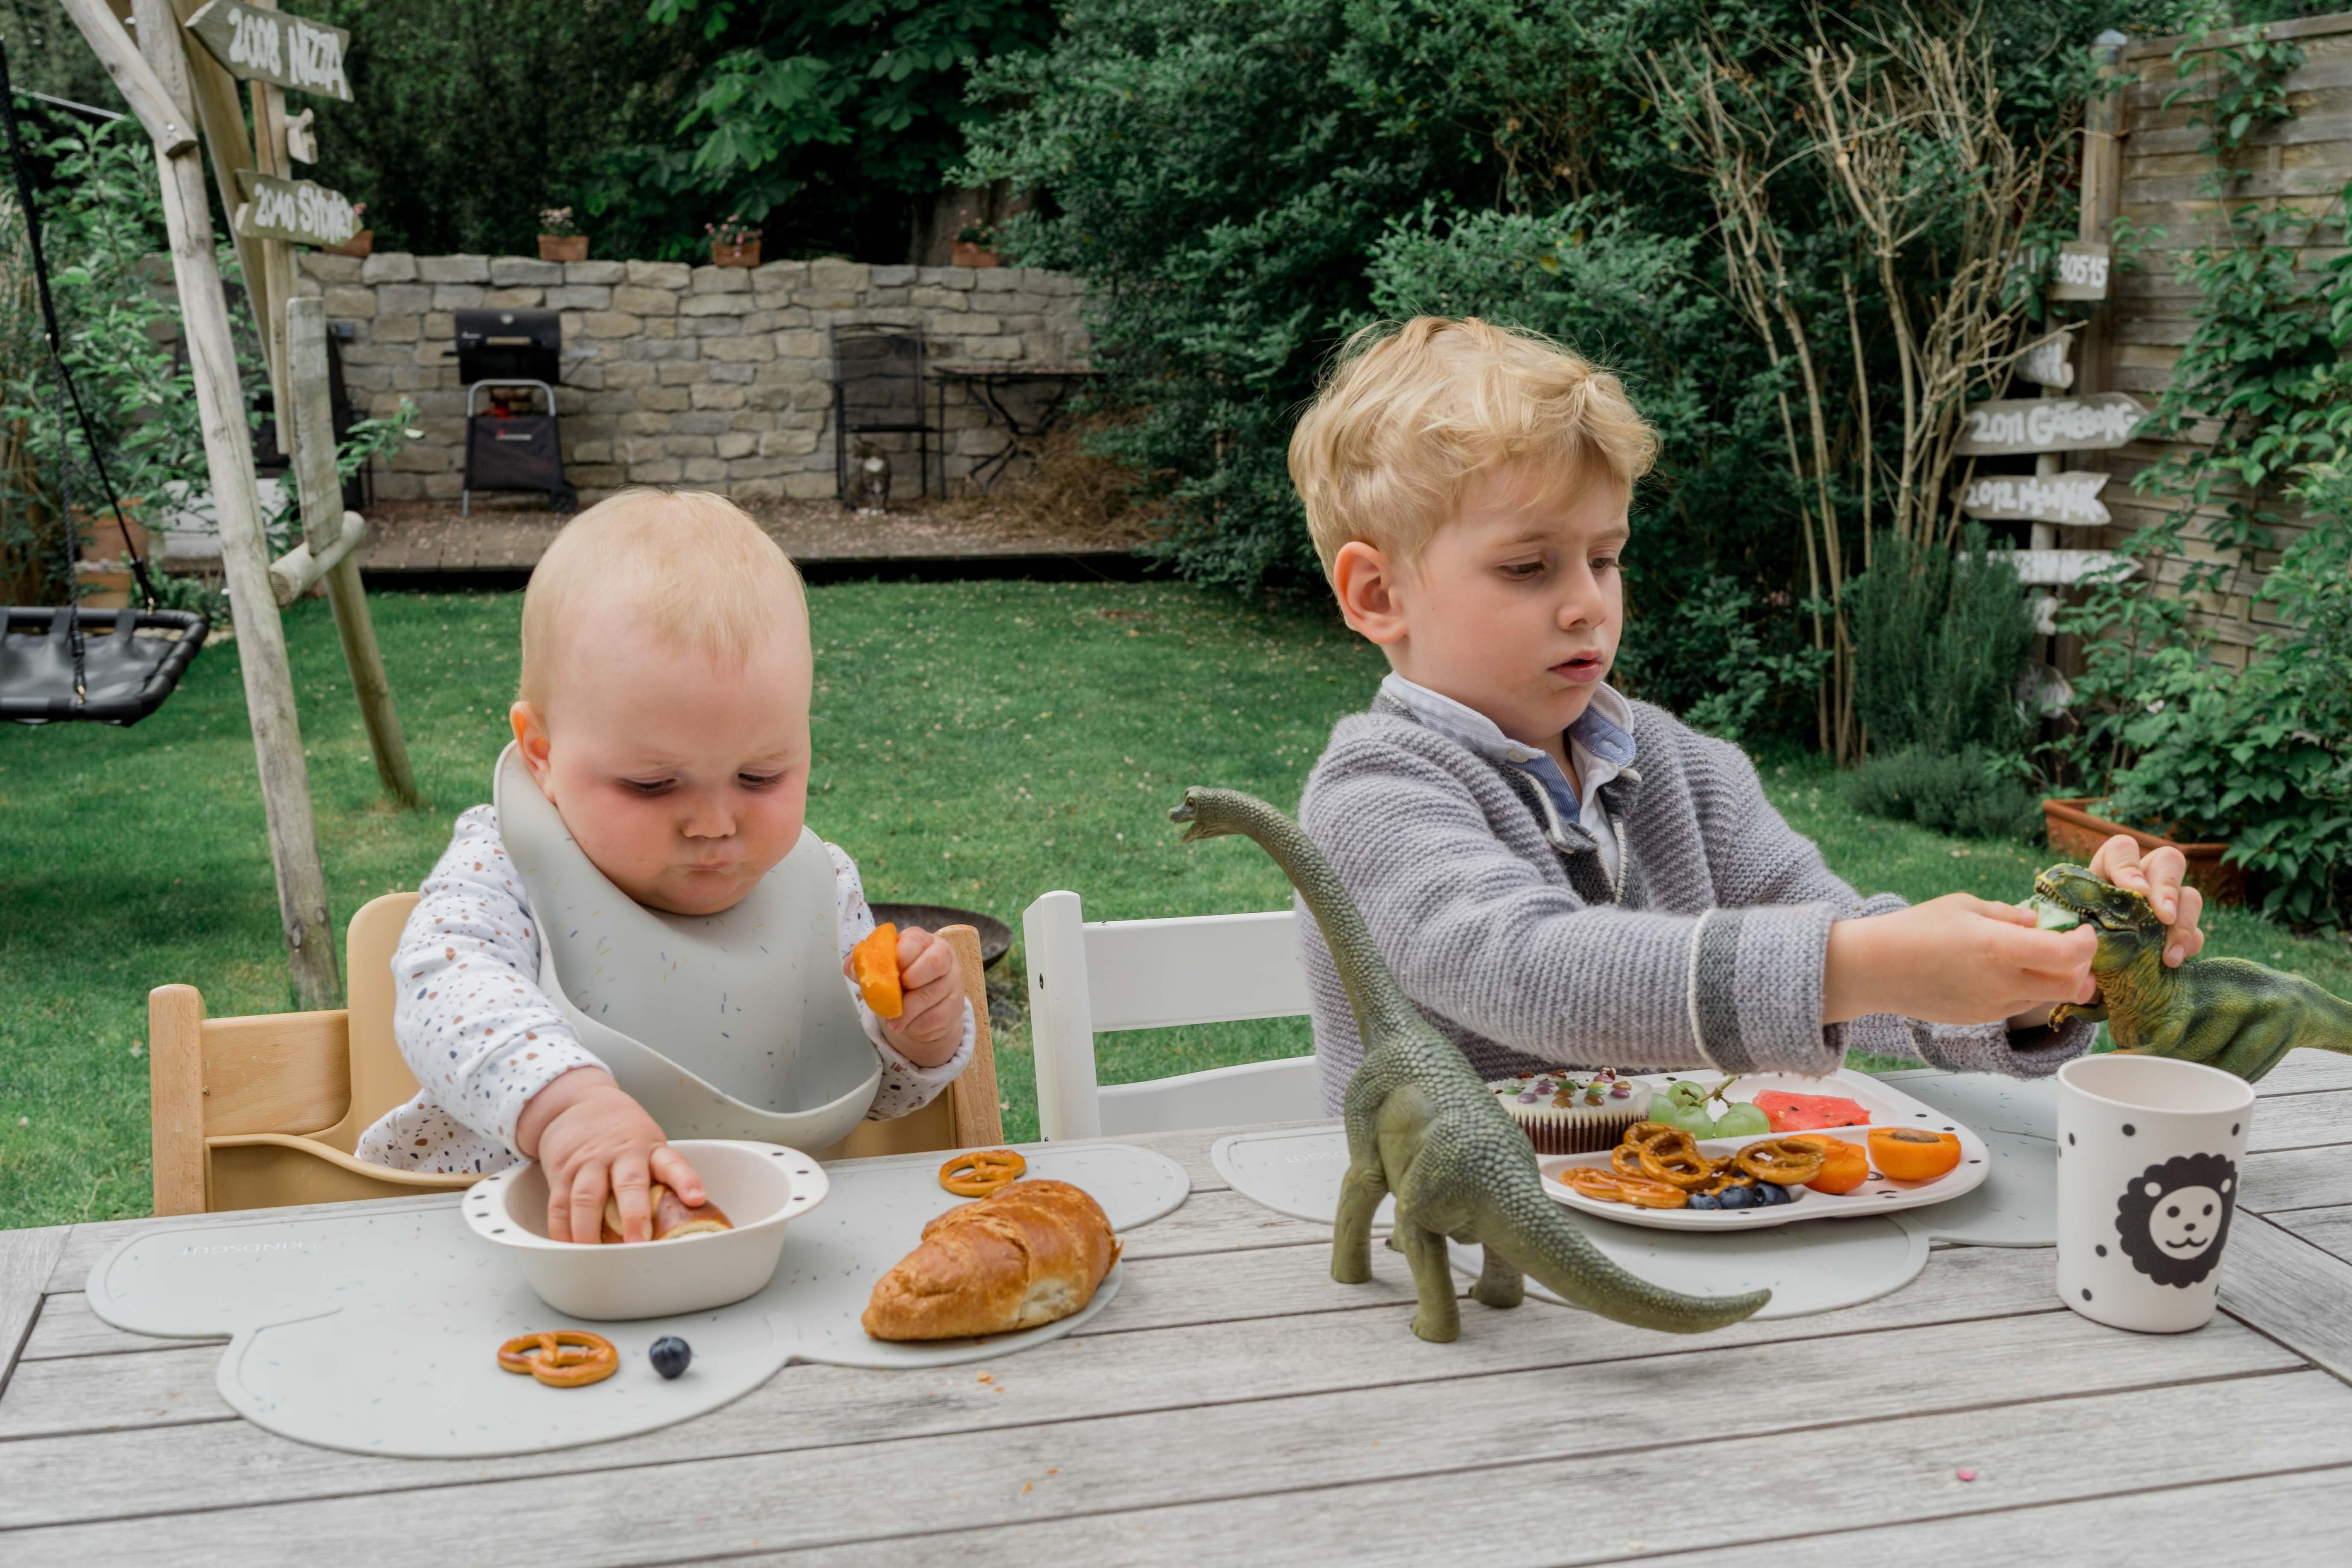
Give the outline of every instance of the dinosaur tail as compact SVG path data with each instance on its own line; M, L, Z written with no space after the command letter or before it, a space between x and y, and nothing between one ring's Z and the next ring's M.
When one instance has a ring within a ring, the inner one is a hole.
M1666 1289L1628 1272L1602 1254L1560 1207L1538 1189L1530 1193L1508 1184L1513 1190L1494 1193L1491 1211L1478 1230L1481 1242L1571 1304L1605 1317L1642 1328L1666 1332L1700 1333L1725 1327L1753 1315L1771 1300L1769 1289L1721 1297L1694 1296Z
M1427 1026L1396 984L1353 902L1314 844L1291 818L1264 800L1241 791L1193 786L1169 816L1184 826L1186 842L1233 834L1251 837L1278 864L1310 909L1331 951L1362 1038L1367 1044L1402 1029L1423 1030Z

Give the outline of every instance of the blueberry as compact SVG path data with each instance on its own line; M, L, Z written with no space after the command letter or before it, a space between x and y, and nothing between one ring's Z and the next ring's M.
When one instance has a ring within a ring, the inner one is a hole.
M1718 1195L1708 1194L1691 1194L1686 1206L1692 1209L1713 1210L1721 1206Z
M676 1379L686 1371L692 1358L692 1352L686 1341L675 1336L663 1336L653 1342L649 1351L649 1357L656 1372L665 1379Z
M1726 1188L1718 1196L1718 1205L1722 1209L1732 1210L1745 1209L1757 1205L1758 1199L1749 1187L1742 1185L1733 1185Z
M1792 1200L1787 1188L1781 1184L1759 1182L1756 1191L1759 1206L1769 1206L1786 1204Z

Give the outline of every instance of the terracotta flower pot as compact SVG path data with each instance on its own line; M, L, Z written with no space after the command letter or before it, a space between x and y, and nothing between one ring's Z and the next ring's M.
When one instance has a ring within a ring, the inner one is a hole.
M2093 815L2087 808L2093 802L2090 797L2043 800L2047 842L2053 851L2085 863L2105 840L2119 834L2133 837L2143 853L2162 846L2180 850L2187 862L2187 880L2214 904L2235 906L2244 901L2245 875L2242 868L2221 858L2230 847L2225 843L2186 844Z
M583 235L554 236L542 234L537 237L539 256L541 260L552 262L583 262L588 258L589 237Z
M113 563L125 557L124 531L110 509L77 507L72 510L79 531L80 560L90 563ZM143 557L150 553L150 538L142 520L142 499L124 496L121 500L132 547Z
M757 237L737 245L726 245L714 238L710 246L713 265L724 268L755 268L761 264L761 241Z
M372 229L362 229L342 244L320 247L324 254L364 258L372 254L373 237Z
M957 240L951 242L951 263L956 266L977 268L994 268L1001 266L1000 255L994 248L978 243Z

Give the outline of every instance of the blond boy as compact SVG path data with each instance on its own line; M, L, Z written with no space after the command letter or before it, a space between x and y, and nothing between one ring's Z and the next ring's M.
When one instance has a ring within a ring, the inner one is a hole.
M2093 932L2040 932L2023 910L1955 893L1914 908L1887 894L1863 900L1769 805L1744 754L1609 688L1624 618L1620 574L1632 489L1654 461L1658 441L1613 378L1546 339L1483 322L1425 318L1358 335L1295 432L1288 460L1314 541L1345 621L1385 653L1391 668L1370 710L1341 720L1306 787L1300 818L1349 890L1404 990L1487 1079L1565 1065L1831 1072L1855 1048L1957 1068L2041 1075L2089 1047L2092 1026L2047 1026L2050 1005L2089 998ZM2103 846L2093 869L2149 893L2175 932L2166 960L2176 964L2200 947L2200 902L2176 851L2138 858L2130 838ZM1319 932L1300 922L1326 1100L1333 1110L1362 1053L1351 1013Z
M814 657L799 575L776 544L735 505L713 494L630 490L605 500L567 525L534 572L524 599L520 689L509 718L523 765L593 866L638 905L677 915L714 916L740 903L801 841L812 761L809 717ZM484 805L459 816L451 845L427 879L394 957L396 1041L423 1090L362 1135L358 1157L415 1172L487 1172L535 1157L549 1173L551 1236L593 1242L608 1191L614 1196L627 1240L644 1238L651 1180L699 1205L702 1184L650 1116L614 1080L539 984L541 951L523 878L507 854L494 809ZM931 1100L971 1060L975 1029L951 948L912 928L898 939L906 1004L898 1018L878 1020L849 986L858 1018L883 1067L869 1118L901 1116ZM828 843L840 952L875 929L854 863Z

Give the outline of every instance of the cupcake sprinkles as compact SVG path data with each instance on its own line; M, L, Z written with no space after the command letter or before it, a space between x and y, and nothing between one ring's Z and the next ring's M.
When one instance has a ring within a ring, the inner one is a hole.
M1526 1073L1488 1083L1488 1088L1539 1154L1565 1154L1605 1151L1614 1146L1626 1130L1647 1117L1652 1094L1648 1087L1619 1078L1612 1069L1603 1068L1589 1079L1567 1074Z

